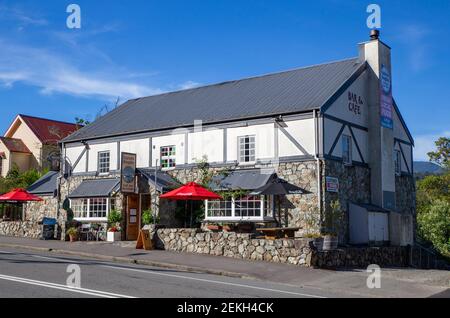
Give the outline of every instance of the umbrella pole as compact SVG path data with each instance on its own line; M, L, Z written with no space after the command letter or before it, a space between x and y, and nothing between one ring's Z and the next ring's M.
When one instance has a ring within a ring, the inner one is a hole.
M190 222L190 228L192 228L193 218L193 203L191 200L191 207Z
M184 223L184 228L187 228L187 221L186 223L187 215L187 208L188 202L186 199L185 204Z

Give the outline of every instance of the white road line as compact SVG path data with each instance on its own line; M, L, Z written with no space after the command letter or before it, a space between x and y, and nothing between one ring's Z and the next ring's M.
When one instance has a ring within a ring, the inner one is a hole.
M217 281L205 279L183 276L171 274L163 273L156 272L152 270L144 270L129 268L113 265L104 265L100 262L96 261L99 266L108 268L124 270L144 273L175 278L205 282L214 284L218 284L259 290L279 293L300 296L312 298L327 298L327 297L309 294L293 292L261 287L254 286L234 283ZM82 264L87 261L78 261L66 260L58 258L48 257L32 254L25 254L23 255L30 256L44 259L55 260L67 263Z
M75 293L79 293L94 296L106 298L136 298L131 296L112 293L95 290L83 288L78 288L70 287L65 285L52 283L48 282L33 280L20 277L11 276L5 275L0 274L0 279L10 281L39 286L47 288L62 290Z
M198 281L216 284L253 289L266 291L280 293L293 295L306 297L313 298L327 298L322 296L307 294L287 291L268 288L254 286L234 283L217 281L205 279L176 275L172 274L162 273L155 272L151 270L143 270L114 266L104 265L100 265L100 266L109 268L118 269L129 271L139 272L162 276Z

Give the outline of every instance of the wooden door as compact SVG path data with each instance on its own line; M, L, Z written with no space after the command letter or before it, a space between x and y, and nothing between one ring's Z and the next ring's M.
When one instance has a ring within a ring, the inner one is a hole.
M140 216L139 195L128 195L127 198L127 240L133 241L138 239L140 220Z

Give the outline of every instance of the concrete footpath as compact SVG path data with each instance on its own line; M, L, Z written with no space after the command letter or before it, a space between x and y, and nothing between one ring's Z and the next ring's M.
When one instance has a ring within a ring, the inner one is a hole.
M153 266L191 272L195 272L268 281L297 286L332 291L344 290L348 293L365 297L450 297L450 271L402 269L382 269L382 289L369 289L366 282L369 274L363 270L345 270L335 271L307 268L291 265L273 263L187 253L178 253L166 251L147 251L134 249L133 244L128 243L80 242L45 241L22 238L16 238L0 236L0 248L5 247L30 251L46 252L63 255L71 255L100 260Z

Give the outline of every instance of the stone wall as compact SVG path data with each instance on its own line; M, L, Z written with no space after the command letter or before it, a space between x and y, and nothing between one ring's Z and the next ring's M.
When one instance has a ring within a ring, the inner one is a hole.
M0 222L0 235L19 237L38 238L42 235L42 226L38 224L45 217L57 219L57 198L52 196L40 196L45 201L35 202L31 202L24 204L23 213L23 221L6 221Z
M222 256L252 260L261 260L278 263L284 263L305 266L309 266L312 254L312 250L310 247L310 240L302 239L295 240L291 239L274 240L256 239L250 234L242 234L223 232L203 232L198 229L159 229L154 236L157 248L160 249L178 252L186 252Z
M308 194L298 195L291 195L285 198L281 206L283 211L281 217L286 226L293 227L299 227L303 229L314 227L307 230L317 232L319 228L320 213L318 207L317 165L316 161L298 161L300 162L280 163L277 165L267 165L260 168L267 169L274 169L279 177L308 191ZM202 179L201 170L195 167L187 169L177 169L167 172L174 178L183 184L191 181L198 182ZM228 169L226 168L210 168L208 172L216 175ZM230 166L230 170L238 170L240 167ZM318 220L312 225L310 219ZM245 167L248 169L253 167Z
M400 266L398 267L409 266L409 247L366 247L344 248L331 251L317 251L312 244L312 239L281 239L275 240L257 239L251 234L241 234L230 232L205 232L198 229L159 229L153 232L153 239L157 248L163 250L211 255L288 264L301 266L333 269L338 268L367 268L370 264L375 264L381 267Z
M328 160L323 161L322 178L322 194L323 192L322 202L323 212L330 207L330 203L338 199L344 214L343 219L343 223L340 227L339 241L344 244L348 242L349 238L348 223L349 216L348 212L349 202L360 203L371 203L370 170L368 167L355 165L351 166L345 166L341 161ZM326 192L326 177L334 177L339 179L339 193ZM325 211L322 215L322 220L324 220Z
M315 252L311 264L314 267L330 269L343 268L367 268L370 264L375 264L381 267L404 267L409 265L409 247L362 247L360 248L348 248L335 250L331 251Z

